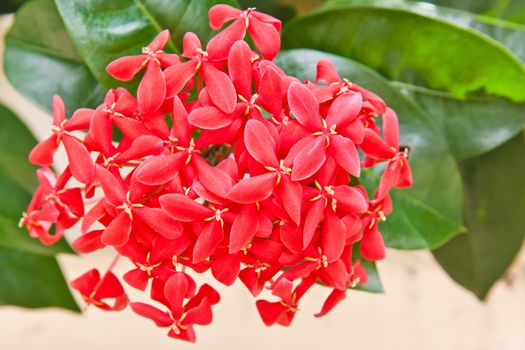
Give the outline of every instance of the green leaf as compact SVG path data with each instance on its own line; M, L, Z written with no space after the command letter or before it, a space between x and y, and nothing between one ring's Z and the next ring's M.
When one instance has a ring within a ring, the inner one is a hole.
M324 4L324 8L343 7L350 8L355 5L361 5L365 4L373 8L399 9L408 11L439 20L445 20L466 29L474 29L484 34L501 43L511 51L523 61L525 61L525 49L523 45L525 38L525 26L482 15L467 12L460 10L445 7L435 6L428 6L428 3L424 3L412 1L394 0L333 0Z
M366 284L359 284L353 289L373 293L384 293L383 287L377 268L376 263L365 260L359 253L359 245L355 245L352 250L353 259L358 259L361 263L361 265L366 272L368 276L368 280Z
M438 91L418 87L409 84L393 83L396 87L416 101L423 109L427 111L440 126L446 137L450 148L457 159L467 159L488 152L509 140L522 130L525 120L525 103L513 103L508 100L492 96L476 96L463 101L458 100L449 94Z
M465 159L482 154L502 144L518 133L525 121L525 103L511 102L519 96L510 91L511 85L519 82L525 92L525 73L522 62L501 44L509 45L514 52L525 58L522 42L525 38L525 32L522 27L483 17L474 17L460 11L435 8L431 11L425 6L389 0L382 2L365 1L368 5L354 4L363 0L333 1L324 11L292 21L285 32L285 42L294 47L301 46L319 48L335 53L342 53L349 58L353 58L377 69L393 79L401 79L398 87L419 103L439 123L449 142L451 150L457 159ZM485 90L491 91L488 87L498 70L519 71L515 77L499 79L500 91L493 91L494 95L481 92L468 94L468 98L458 97L457 91L467 91L471 85L484 80ZM343 26L343 20L354 21L356 14L362 14L369 22L365 25ZM447 91L439 91L428 87L437 87L447 76L454 80ZM319 36L328 35L339 22L341 27L337 36L321 41ZM477 52L478 58L463 49L475 46L483 47L483 52ZM418 31L414 32L407 23L418 26ZM299 28L305 28L312 26L311 31L300 29L305 34L299 34ZM484 31L486 35L471 29L468 25ZM507 92L503 87L511 80ZM488 57L499 57L494 60L484 60ZM447 42L444 48L438 48L443 42ZM451 22L456 20L463 28ZM315 37L306 39L307 34Z
M448 148L445 138L431 118L410 99L403 95L385 79L369 68L351 60L338 56L311 50L291 50L281 54L276 61L287 73L296 76L300 79L314 79L316 63L320 58L327 58L333 62L341 75L379 94L398 114L400 122L401 143L411 147L410 161L415 183L410 189L392 191L395 211L380 228L388 246L403 249L423 249L436 247L444 243L463 229L462 223L463 193L459 172L455 161ZM364 172L362 179L369 188L377 183L377 175L371 172Z
M2 287L0 289L0 305L14 305L29 308L54 307L59 307L78 312L80 311L69 290L55 258L53 257L30 254L0 247L0 283Z
M525 65L502 45L473 30L468 30L445 21L424 16L404 9L382 8L364 5L357 5L350 7L327 9L296 18L288 23L283 34L283 45L287 48L308 47L330 52L354 59L377 70L389 79L447 91L460 98L464 98L470 94L481 91L518 101L525 101Z
M468 230L467 234L459 235L443 246L433 252L438 261L453 279L476 294L480 299L484 299L492 285L502 276L521 248L525 234L522 215L525 211L525 187L522 182L525 177L525 142L522 134L504 145L480 157L465 161L461 165L465 186L466 195L465 204L465 222Z
M27 3L16 14L14 24L6 37L5 60L5 67L6 76L16 89L37 105L49 111L51 110L51 101L54 94L60 95L64 100L68 109L74 110L80 107L95 107L103 100L104 92L82 60L69 38L61 19L54 4L53 0L35 0Z
M60 252L73 252L64 240L51 247L45 247L36 239L30 238L26 230L18 229L18 221L31 199L31 192L36 186L35 168L27 163L26 158L36 141L27 128L11 111L0 105L0 123L2 127L0 131L0 198L5 199L0 202L0 286L0 305L16 305L31 308L39 307L56 306L75 311L79 311L77 306L71 295L54 255Z
M25 2L25 0L3 0L0 4L0 14L13 12Z
M205 0L192 1L188 0L118 0L114 1L100 0L56 0L57 6L72 39L89 68L98 81L106 88L120 86L124 84L113 79L105 70L106 66L115 59L123 56L140 54L142 48L151 42L154 37L164 29L169 29L173 37L166 46L166 52L180 52L183 34L188 31L195 31L203 41L211 35L207 16L208 10L212 5L225 2L233 5L237 3L232 0L225 1Z
M299 5L295 3L293 4L283 2L285 1L275 0L239 0L241 8L245 8L254 7L259 11L269 14L279 19L284 23L291 19L297 14L297 10L294 5Z

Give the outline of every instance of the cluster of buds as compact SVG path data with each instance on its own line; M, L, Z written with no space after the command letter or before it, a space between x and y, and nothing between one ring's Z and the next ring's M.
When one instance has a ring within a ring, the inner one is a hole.
M272 299L255 302L264 324L290 325L302 296L317 282L332 290L316 317L324 315L346 296L346 290L368 281L360 259L374 261L384 258L385 248L377 223L392 211L390 189L410 186L412 181L406 150L400 149L397 117L377 95L340 77L329 60L318 62L316 82L302 82L284 73L272 60L279 52L281 22L252 8L244 11L218 4L209 11L210 26L215 29L225 26L203 49L195 33L186 33L181 56L162 51L170 36L164 30L138 55L119 58L108 65L107 72L115 78L127 82L143 71L136 97L123 88L110 90L98 109L77 109L68 120L60 97L54 97L52 135L32 149L29 160L37 166L40 185L20 223L45 244L51 244L62 238L64 231L79 223L81 234L71 245L84 255L100 249L114 249L117 258L103 274L94 268L71 283L88 304L107 310L120 310L128 306L138 314L169 330L168 336L195 342L194 325L206 325L212 321L212 306L220 301L218 292L207 283L198 288L191 275L210 272L217 281L229 286L239 279L255 297L266 291ZM386 163L378 185L371 198L359 183L360 170L380 163ZM68 167L58 176L49 168L61 143L68 157ZM119 256L130 260L135 267L119 278L112 270ZM143 291L152 303L131 302L123 285ZM256 47L252 49L244 39L248 33ZM120 141L114 142L114 130L120 130Z

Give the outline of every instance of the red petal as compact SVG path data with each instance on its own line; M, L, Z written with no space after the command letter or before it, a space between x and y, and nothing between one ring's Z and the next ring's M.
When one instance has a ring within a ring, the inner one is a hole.
M324 137L310 137L312 138L304 139L305 142L301 143L301 149L293 161L293 166L291 175L292 181L298 181L306 179L316 173L326 160L326 141ZM307 145L305 140L308 140Z
M277 167L279 163L276 156L276 144L274 139L267 128L262 122L252 119L247 122L244 133L244 141L247 149L251 156L261 164L265 166Z
M65 119L65 108L63 100L57 95L54 95L52 100L53 120L53 124L57 126L59 126Z
M157 111L163 103L166 95L166 82L160 66L158 63L152 60L147 64L146 71L140 83L137 91L138 107L141 114L148 114Z
M147 304L139 302L134 302L129 304L133 311L139 315L150 319L154 321L157 326L162 327L166 327L170 326L173 322L167 313Z
M272 303L265 300L257 300L256 305L257 309L262 319L266 326L270 326L276 323L279 318L287 311L287 308L279 302L274 302Z
M215 258L211 266L211 270L214 277L220 282L228 286L233 284L237 278L239 274L240 270L240 260L238 254L229 254L219 257Z
M235 42L244 38L246 31L246 26L244 20L240 19L235 21L229 26L220 32L211 39L208 43L206 51L209 53L209 58L215 61L219 61L227 58L230 50L232 46Z
M329 264L339 259L344 249L346 241L346 228L342 222L330 208L325 211L325 218L323 222L322 241L321 246L323 254L327 257Z
M273 60L279 51L280 47L280 36L278 31L273 25L265 23L251 16L250 20L250 25L248 26L248 30L252 39L264 58L268 60Z
M284 207L286 211L292 220L299 226L301 220L302 204L302 195L303 193L301 184L297 182L293 182L286 176L282 178L282 182L279 187L278 187L282 202L284 203Z
M228 59L228 70L233 83L238 93L247 99L250 99L252 95L252 64L251 60L252 56L252 52L248 44L244 41L236 41L233 45L229 52Z
M372 130L368 128L365 131L365 137L362 143L359 145L362 151L368 156L374 159L389 159L395 156L397 149L393 149L384 142L379 136L379 135Z
M188 277L182 272L177 272L165 283L164 290L164 295L168 302L174 318L179 319L183 312L183 301L186 296L188 289L189 284L188 281Z
M145 272L137 268L129 271L124 274L123 277L124 281L133 287L143 291L145 291L148 285L150 276Z
M214 67L212 63L206 62L203 65L204 77L208 93L211 99L216 106L224 112L229 113L233 112L237 103L237 95L232 82L228 75Z
M208 130L213 130L225 127L229 125L233 122L235 115L230 113L224 113L219 109L215 107L211 106L204 106L202 107L196 108L189 113L188 119L189 123L197 127Z
M186 32L183 38L183 51L182 56L187 58L191 58L198 53L198 50L202 48L200 41L198 37L195 33L190 32Z
M62 139L67 155L70 164L69 165L72 175L80 182L85 184L89 184L93 179L95 170L93 162L88 151L85 146L72 136L64 135Z
M378 230L375 224L371 229L366 231L361 241L360 250L361 254L366 260L375 261L383 259L385 256L385 247L383 238L381 234Z
M320 312L315 314L314 316L317 317L321 317L325 315L329 312L339 303L346 298L346 291L342 291L340 290L334 289L324 303Z
M352 94L343 94L336 98L332 103L328 111L326 121L329 127L335 124L339 129L347 125L355 119L358 115L362 107L363 100L360 93L356 93Z
M218 221L214 220L207 224L204 228L199 234L196 241L195 246L193 253L193 263L197 263L202 261L212 255L223 238L224 234L221 225Z
M232 225L230 233L229 253L232 254L237 252L250 242L257 232L258 228L258 211L254 205L248 205L244 206L236 217Z
M113 77L118 80L124 81L128 81L132 80L135 75L142 69L142 65L146 58L142 55L138 55L134 56L127 56L119 58L113 61L106 67L106 71Z
M202 219L213 215L212 210L198 203L182 194L168 194L160 197L159 200L161 207L172 217L176 220L186 222L190 222L194 220Z
M274 67L269 66L263 74L260 81L259 92L261 98L267 106L268 111L275 115L277 115L281 112L282 108L283 93L281 88L282 82L282 78L278 71Z
M29 161L33 164L41 166L48 166L53 164L54 160L54 155L58 149L57 136L53 134L52 136L42 141L35 146L31 151L29 155Z
M106 228L103 233L101 238L102 242L106 245L111 245L116 247L123 246L129 239L132 227L130 218L129 218L128 214L123 211L116 217L111 222Z
M220 29L225 22L229 21L238 17L242 12L242 11L231 6L223 4L218 4L211 7L208 13L210 27L215 30Z
M162 30L164 31L160 32L148 46L151 50L155 52L163 49L170 37L170 35L169 30Z
M351 140L344 137L340 135L331 135L330 138L330 146L329 148L330 152L336 161L345 171L354 176L359 177L361 168L359 155L356 148L355 144Z
M383 132L386 144L390 146L395 148L399 148L399 128L397 116L395 112L388 107L386 113L382 116L383 124Z
M191 78L195 75L196 71L196 67L197 61L192 60L181 63L173 65L167 68L164 72L165 80L167 89L166 92L166 99L171 98L180 92L186 85Z
M114 158L117 163L133 160L139 159L151 155L157 155L163 151L164 145L163 140L155 136L149 135L143 135L133 140L133 141L129 148Z
M101 149L103 154L111 154L114 148L112 141L112 130L113 126L111 120L106 111L106 107L103 105L97 108L91 120L89 128L89 132L91 136L92 140L96 142Z
M101 240L101 237L103 230L95 230L82 235L73 241L72 246L77 252L82 253L90 253L97 250L101 249L105 247Z
M267 198L271 195L275 186L277 174L273 172L247 178L242 180L234 186L228 194L228 199L241 204L247 204L265 200Z
M116 206L121 204L125 201L126 195L127 190L122 182L117 179L113 174L106 169L96 165L96 172L97 178L100 182L107 200L111 203Z
M321 200L316 200L311 206L306 215L304 224L303 235L303 249L305 249L310 243L316 231L318 226L324 218L324 202L321 198Z
M311 90L302 84L298 83L292 83L289 88L288 93L288 101L290 109L294 116L302 126L312 131L316 132L323 129L323 126L321 122L319 111L319 104L315 96Z
M144 207L133 211L135 212L133 213L142 220L156 232L169 239L175 239L181 236L183 228L181 224L173 219L169 216L161 209L157 208L152 208Z
M317 68L316 82L322 82L328 84L341 81L341 79L333 63L326 59L322 59L318 61Z
M203 158L199 157L195 157L195 163L198 173L198 178L202 185L210 192L223 198L226 198L227 195L232 188L234 181L230 176L220 169L216 167L211 167Z
M174 178L179 170L186 160L187 156L186 152L178 152L180 153L170 154L166 156L159 155L151 158L146 161L137 169L136 174L137 180L142 183L148 185L160 185L168 182Z
M334 196L337 200L337 205L349 213L357 214L365 212L368 208L368 201L359 190L349 186L342 185L334 187Z
M209 325L212 321L212 312L211 305L208 299L204 298L200 303L200 304L193 308L187 311L186 316L183 322L186 325L198 324L201 325Z

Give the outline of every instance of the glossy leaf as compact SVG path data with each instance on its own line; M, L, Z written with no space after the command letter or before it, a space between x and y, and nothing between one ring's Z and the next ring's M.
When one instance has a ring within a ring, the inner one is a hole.
M360 255L359 251L359 247L357 244L352 251L354 259L359 259L363 268L366 272L368 276L368 280L366 284L358 284L354 289L367 292L374 293L384 293L384 289L377 269L376 263L364 260Z
M15 305L32 308L37 307L56 306L77 311L79 311L71 295L54 256L58 252L73 252L64 240L51 247L45 247L37 240L29 237L28 232L18 227L18 221L30 200L32 191L36 186L35 168L27 162L27 154L36 142L34 138L29 131L16 115L4 107L0 105L0 122L2 126L0 130L0 198L5 199L0 202L0 286L0 304Z
M525 26L505 21L486 16L446 7L428 5L428 3L402 0L332 0L324 4L324 8L335 7L349 7L353 5L361 5L366 4L372 8L395 9L400 9L440 20L445 20L463 28L470 29L474 29L484 34L501 43L511 51L523 61L525 61L525 49L523 45L525 38Z
M88 66L98 81L105 87L113 87L123 85L104 71L108 63L122 56L140 54L142 47L146 46L156 35L164 29L170 29L172 37L164 49L168 52L179 52L181 47L183 34L187 31L193 31L202 37L210 36L211 30L208 24L207 12L211 6L222 1L201 0L197 1L181 0L174 1L160 0L138 0L134 1L124 0L111 1L101 0L56 0L56 4L74 43ZM226 3L235 4L232 0Z
M26 0L3 0L0 4L0 14L4 13L8 13L15 12L19 6L20 7L25 1Z
M15 250L4 248L0 246L0 282L2 287L0 289L0 305L14 305L29 308L54 307L59 307L78 312L80 311L69 290L55 258L54 257L31 254Z
M468 30L442 20L423 16L405 9L377 8L365 5L357 5L350 8L336 8L319 11L295 19L287 24L283 34L283 45L287 48L307 47L330 52L354 59L377 70L389 79L447 91L459 98L464 98L470 94L482 92L511 99L515 101L525 101L525 65L502 45L472 30Z
M440 248L433 252L438 261L453 279L476 294L480 299L484 299L492 285L503 275L521 248L525 234L522 214L525 210L525 188L522 183L525 176L525 143L523 135L519 135L504 145L482 156L463 162L461 166L465 185L466 196L465 201L465 222L468 230L467 234L459 235Z
M401 143L411 147L410 160L415 183L412 188L401 191L393 190L393 197L395 210L388 218L387 222L380 226L387 245L391 247L403 249L421 249L439 246L462 230L462 213L463 201L460 175L453 157L449 150L444 137L437 126L426 113L415 104L411 99L404 96L386 80L372 70L360 64L345 58L311 50L291 50L280 55L276 62L289 74L295 75L300 79L314 79L316 63L320 58L328 58L334 63L342 77L347 77L353 82L360 84L382 96L397 112L400 122ZM364 179L368 184L377 183L377 175L369 171L364 173Z
M55 5L53 0L34 0L26 4L17 12L13 26L6 36L5 43L5 69L7 78L16 89L34 103L47 110L51 111L51 101L54 94L61 95L69 109L73 110L80 107L94 107L103 100L103 90L85 64L70 40Z
M455 157L461 160L482 154L502 144L518 133L525 121L525 102L516 103L510 100L512 94L510 90L505 98L483 93L471 94L465 99L453 94L455 88L449 88L450 92L427 88L433 84L428 79L433 79L431 71L435 70L449 74L464 65L479 66L475 69L484 73L472 73L471 77L475 80L491 69L505 69L505 63L488 60L486 61L468 55L461 49L457 49L460 41L467 43L484 42L487 50L493 54L513 60L515 68L524 65L517 58L500 45L507 45L516 54L525 58L525 53L522 43L525 38L525 31L519 26L506 24L485 17L475 16L459 11L397 1L365 1L368 5L358 4L364 0L340 0L327 4L333 9L321 13L334 11L340 12L349 11L349 21L353 11L368 13L372 16L380 16L392 26L400 25L396 30L401 36L405 26L397 24L395 19L400 13L421 24L422 28L431 27L442 34L428 35L426 42L440 43L448 35L456 35L455 41L445 56L440 58L439 68L431 68L433 60L425 56L425 50L434 44L419 43L407 32L408 40L415 40L410 49L399 41L396 45L397 36L388 40L390 44L385 48L369 49L370 42L360 40L353 41L353 46L336 41L326 40L321 46L329 52L343 52L350 58L364 59L364 63L373 66L379 60L383 60L376 67L380 70L399 70L408 71L427 66L427 81L415 81L401 75L393 76L394 79L405 79L396 86L412 97L438 122L446 136ZM370 37L382 32L382 26L360 28L360 38L363 30ZM413 57L405 64L389 58L399 56L400 50ZM333 23L327 15L318 20L325 20L325 26L332 28ZM458 74L462 78L453 83L463 85L461 81L470 78L465 74ZM317 43L312 44L308 42L303 45L310 47L319 47ZM375 57L367 51L380 53ZM485 34L474 31L472 28L482 30ZM523 79L525 71L517 75ZM414 52L413 47L422 47ZM486 56L485 51L479 55ZM441 49L434 51L442 53Z

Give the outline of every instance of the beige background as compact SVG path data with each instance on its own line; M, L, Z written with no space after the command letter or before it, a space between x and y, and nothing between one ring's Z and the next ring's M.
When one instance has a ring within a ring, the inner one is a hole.
M325 318L315 319L312 314L317 312L329 291L317 286L305 298L295 321L291 328L265 327L258 317L252 298L240 283L230 288L221 287L222 302L216 306L213 325L197 329L197 346L169 339L164 330L156 328L153 323L129 312L109 313L93 308L81 315L53 309L30 311L12 307L0 307L0 349L11 350L37 349L41 350L84 349L198 349L355 349L387 349L516 350L525 349L525 252L524 250L505 278L494 287L486 303L480 303L473 295L456 285L440 268L429 252L401 252L389 250L386 260L380 263L379 267L387 293L383 295L374 295L352 291L343 303ZM2 72L0 76L0 100L18 113L38 138L48 136L50 119L40 110L30 104L10 86ZM111 259L110 254L102 253L84 258L63 256L59 259L69 279L74 278L93 266L105 267ZM10 22L9 17L0 17L0 32L4 32ZM125 271L125 266L119 265L117 271ZM0 58L4 55L0 46Z

